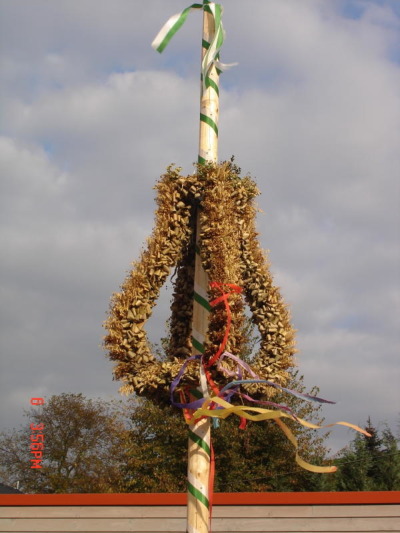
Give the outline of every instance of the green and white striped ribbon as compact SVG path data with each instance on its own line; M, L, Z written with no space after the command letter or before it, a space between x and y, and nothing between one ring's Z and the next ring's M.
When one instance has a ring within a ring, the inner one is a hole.
M202 61L202 78L205 84L209 72L213 65L222 71L235 64L223 64L218 60L219 53L225 38L225 32L222 23L222 15L223 9L221 5L205 0L203 4L196 3L186 8L181 12L170 17L152 42L152 47L161 54L173 37L182 26L186 20L190 12L194 10L203 9L212 14L215 24L215 34L211 43L205 43L207 48L207 52Z
M197 446L201 453L206 454L208 462L211 455L210 444L210 434L207 424L196 424L195 431L189 430L189 439L193 441ZM188 475L188 491L208 509L209 509L209 489L208 484L206 485L193 474L189 472Z
M152 43L153 48L161 54L172 38L182 26L186 20L188 15L192 10L199 9L203 9L203 4L193 4L181 12L170 17L159 32L155 38Z

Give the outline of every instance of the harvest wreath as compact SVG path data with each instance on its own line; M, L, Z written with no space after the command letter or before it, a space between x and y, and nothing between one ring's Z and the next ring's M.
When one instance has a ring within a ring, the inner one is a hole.
M258 243L255 225L256 208L253 201L259 192L254 182L249 176L241 177L239 168L231 162L221 164L209 163L197 166L197 173L181 177L179 168L169 167L156 186L158 208L155 214L155 226L147 246L122 285L120 292L113 295L105 327L108 331L104 344L112 360L117 361L114 370L115 378L125 382L120 391L127 394L134 392L152 398L161 403L168 403L171 384L192 352L191 324L194 296L210 302L210 319L202 362L209 363L209 375L218 387L226 385L237 371L233 358L213 363L213 357L226 339L224 349L234 356L240 355L243 343L244 297L252 313L252 321L257 325L261 339L259 351L252 361L252 370L261 380L270 380L283 387L288 379L287 369L293 365L294 343L294 331L290 323L289 312L283 302L278 288L274 286L266 258ZM169 342L166 357L161 360L152 353L144 327L172 267L176 266ZM208 294L195 294L194 279L194 262L197 245L203 266L211 281ZM185 372L176 389L198 386L200 360L193 360L186 364ZM242 386L255 397L270 396L274 389L263 383L251 383ZM196 245L196 215L199 220L200 234ZM246 369L242 369L239 379L246 379Z

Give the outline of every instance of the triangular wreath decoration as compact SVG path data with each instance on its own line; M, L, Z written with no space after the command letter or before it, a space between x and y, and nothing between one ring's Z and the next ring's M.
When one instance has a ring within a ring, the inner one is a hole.
M252 363L252 370L262 379L284 387L288 379L287 369L293 366L294 344L294 331L290 322L289 312L283 301L278 288L274 286L266 257L259 244L255 225L256 209L254 199L259 193L254 181L248 176L241 177L239 168L230 161L219 165L212 163L197 166L197 173L181 177L179 168L169 167L156 186L158 193L154 230L139 261L135 262L119 293L113 294L108 318L105 323L108 333L104 343L110 358L116 362L114 369L115 378L125 382L120 391L127 394L134 392L162 403L169 403L170 386L185 361L192 353L191 320L193 309L196 211L200 219L200 253L203 266L212 282L240 285L261 337L260 348ZM145 326L161 289L173 267L176 267L168 352L166 360L159 360L151 351L145 330ZM221 302L210 310L210 319L203 361L209 361L221 345L227 320L225 303ZM227 350L234 355L241 356L244 304L242 294L232 293L229 298L231 321ZM194 360L188 366L176 390L199 385L199 361ZM253 383L242 386L255 397L270 396L275 390L263 383ZM211 375L217 386L224 386L231 380L213 364L210 369ZM209 302L220 295L217 289L210 287L208 295L202 295ZM225 359L224 366L233 370L233 362Z

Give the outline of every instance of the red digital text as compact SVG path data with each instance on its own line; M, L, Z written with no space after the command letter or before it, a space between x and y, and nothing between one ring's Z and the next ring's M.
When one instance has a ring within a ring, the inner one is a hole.
M43 455L44 445L44 432L43 434L44 427L44 423L37 424L33 423L29 425L31 430L30 441L30 453L32 454L31 463L31 469L38 469L42 468ZM31 398L30 404L35 406L39 406L44 404L44 398Z

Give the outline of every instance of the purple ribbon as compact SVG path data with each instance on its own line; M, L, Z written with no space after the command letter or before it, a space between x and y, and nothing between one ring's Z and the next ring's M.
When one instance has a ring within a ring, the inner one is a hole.
M177 375L172 382L170 388L170 400L172 405L179 408L184 409L184 408L191 409L197 409L201 407L205 400L203 397L199 399L192 402L187 403L183 403L175 402L174 397L174 392L180 381L188 365L192 361L197 360L201 360L201 355L196 355L188 358L184 363L179 371Z
M237 376L239 379L234 380L223 387L218 395L226 401L231 402L232 397L237 394L244 399L251 402L274 407L289 412L294 418L298 418L289 407L269 401L256 400L247 394L240 392L240 385L245 384L262 383L304 400L313 402L334 404L335 402L323 399L319 397L301 393L297 391L283 387L271 381L260 379L254 372L249 365L236 356L228 352L223 352L218 363L218 370L230 377ZM202 397L192 402L184 403L174 401L174 393L186 370L190 362L194 361L198 361L202 364L202 355L196 355L190 357L184 362L177 375L171 383L170 392L170 401L173 406L183 409L185 408L194 410L200 408L203 404L206 398ZM232 371L222 366L222 359L229 358L237 364L236 370ZM254 379L242 379L242 370L246 371ZM222 409L217 404L216 409Z
M236 371L231 371L225 368L220 363L217 368L226 375L231 377L240 374L240 367L246 370L253 378L252 380L243 380L239 379L232 382L224 387L221 392L222 392L237 384L263 383L304 400L313 402L335 404L335 402L307 394L301 393L297 391L283 387L270 381L261 379L254 372L249 365L236 356L228 352L223 352L219 361L226 357L236 362L238 366Z

